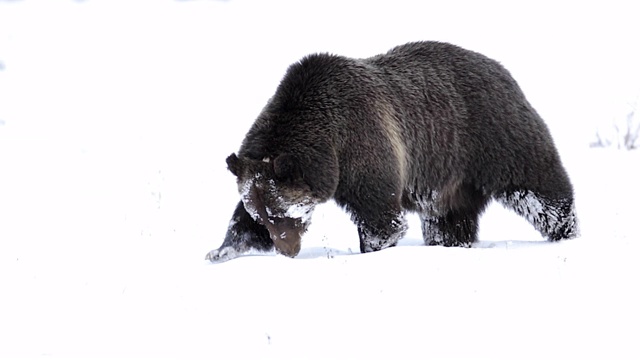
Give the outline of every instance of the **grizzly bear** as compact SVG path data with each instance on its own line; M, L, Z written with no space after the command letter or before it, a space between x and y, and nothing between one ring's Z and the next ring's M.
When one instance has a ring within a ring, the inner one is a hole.
M497 62L480 54L450 44L437 42L417 42L398 46L383 54L364 59L325 54L310 55L290 66L276 91L248 132L237 154L231 154L226 160L229 169L236 177L241 201L237 204L221 247L208 253L205 259L220 263L251 251L275 251L293 258L300 252L301 237L307 228L315 206L332 199L349 213L358 230L361 252L377 251L396 245L406 232L405 212L417 212L420 216L425 245L470 247L477 239L479 217L492 198L524 217L549 241L575 238L578 233L572 186L547 127L507 70Z

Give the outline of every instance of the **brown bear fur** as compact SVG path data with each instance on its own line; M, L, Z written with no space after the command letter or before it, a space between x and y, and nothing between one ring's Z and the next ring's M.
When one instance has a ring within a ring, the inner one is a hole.
M296 256L300 248L300 239L307 227L314 206L332 199L349 212L358 229L361 252L374 251L394 246L406 231L405 212L420 213L425 245L470 246L477 238L478 218L490 200L495 199L524 217L549 241L573 238L578 233L572 186L547 128L507 70L497 62L482 55L450 44L434 42L418 42L399 46L384 54L365 59L356 59L327 54L310 55L290 67L276 91L247 134L238 153L227 157L228 168L237 178L241 199L235 210L222 246L207 255L207 259L216 262L228 260L251 250L268 251L274 249L288 256Z

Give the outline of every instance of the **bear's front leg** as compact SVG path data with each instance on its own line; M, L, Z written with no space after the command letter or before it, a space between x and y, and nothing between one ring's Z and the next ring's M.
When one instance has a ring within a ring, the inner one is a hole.
M247 213L241 200L237 206L229 223L229 226L223 242L220 248L211 251L206 255L205 259L214 263L218 263L227 261L254 250L262 252L270 251L274 249L274 244L270 237L268 230L263 226L259 224Z
M382 214L378 219L362 220L358 221L358 231L360 242L360 249L361 253L372 252L395 246L400 239L405 235L408 227L403 212L394 212L392 213Z

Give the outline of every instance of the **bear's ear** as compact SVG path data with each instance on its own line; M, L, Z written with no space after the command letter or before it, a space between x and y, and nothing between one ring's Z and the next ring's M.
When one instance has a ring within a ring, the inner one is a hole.
M235 153L230 154L226 159L227 166L229 171L237 177L241 172L242 164L241 160L237 157Z
M302 179L303 175L302 167L300 163L297 158L293 155L289 154L281 154L276 157L273 161L273 165L274 173L277 179L285 181L292 181Z

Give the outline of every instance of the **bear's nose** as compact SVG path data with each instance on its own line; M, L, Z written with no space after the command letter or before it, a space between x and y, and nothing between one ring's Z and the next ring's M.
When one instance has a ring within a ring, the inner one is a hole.
M275 246L278 252L286 256L290 257L294 257L300 252L301 246L299 239L293 242L285 241L277 237L274 241Z
M277 218L267 227L270 233L270 236L278 252L289 257L294 257L299 253L301 246L301 233L300 235L301 222L299 219L285 218Z

